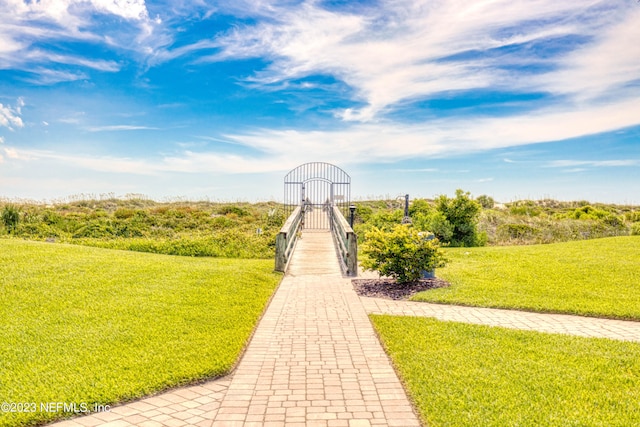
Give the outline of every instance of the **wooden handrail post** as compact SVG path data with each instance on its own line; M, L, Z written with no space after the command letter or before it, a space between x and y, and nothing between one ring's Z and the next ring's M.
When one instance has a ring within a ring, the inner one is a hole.
M275 266L274 270L280 272L286 272L297 238L298 230L302 221L302 217L304 213L300 207L297 207L288 218L276 237L276 245Z
M352 229L347 232L347 252L346 256L347 274L350 276L357 276L358 274L357 246L357 236Z
M357 236L338 208L334 206L331 217L332 223L331 231L334 237L334 241L340 255L341 264L346 275L351 276L357 276L358 272L357 249Z

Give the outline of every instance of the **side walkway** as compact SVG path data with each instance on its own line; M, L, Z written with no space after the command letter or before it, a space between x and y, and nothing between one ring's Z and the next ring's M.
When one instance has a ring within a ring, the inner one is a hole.
M441 320L479 324L525 330L576 335L587 337L607 338L619 340L636 341L640 342L640 322L596 318L559 314L545 314L512 310L446 305L408 301L399 301L377 298L360 297L367 312L371 314L383 314L432 317Z

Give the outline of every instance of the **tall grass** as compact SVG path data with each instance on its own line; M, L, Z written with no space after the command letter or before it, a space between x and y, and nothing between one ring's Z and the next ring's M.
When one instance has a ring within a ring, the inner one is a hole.
M478 196L477 200L484 206L478 218L478 243L485 243L489 245L519 245L538 244L591 239L627 235L631 234L640 235L640 209L636 206L625 206L590 203L585 201L565 202L550 200L524 200L498 205L486 202L487 196ZM375 200L357 202L355 229L359 236L363 236L372 225L381 228L402 222L403 216L403 203L396 200ZM438 215L436 201L421 199L411 201L409 213L413 220L414 227L435 233L442 242L446 242L446 231L451 226Z
M48 240L107 248L187 256L206 256L240 258L272 258L275 254L275 236L284 222L284 212L280 205L274 202L251 204L245 203L227 204L205 203L158 203L147 200L113 200L84 201L48 206L33 204L11 205L16 217L13 223L0 228L0 236L14 236L32 240Z

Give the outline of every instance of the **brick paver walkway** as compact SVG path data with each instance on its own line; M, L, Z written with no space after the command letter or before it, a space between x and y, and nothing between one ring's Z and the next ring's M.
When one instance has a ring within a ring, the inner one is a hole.
M461 322L505 327L507 328L576 335L588 337L606 338L631 341L640 341L640 322L595 318L558 314L548 314L487 308L456 306L407 301L399 301L377 298L362 297L361 300L367 312L371 314L383 314L434 317L440 320Z
M109 411L58 423L57 427L105 426L110 427L143 427L196 426L204 427L237 426L370 426L381 425L411 427L419 424L405 393L368 320L368 313L435 317L439 319L528 330L635 341L640 341L640 322L632 322L553 314L549 314L358 297L352 287L350 280L341 276L329 232L305 232L296 249L289 269L272 300L235 372L228 377L189 387L182 388L113 408Z
M371 326L366 313L349 280L342 277L329 232L305 232L295 252L287 275L283 280L236 371L212 426L227 426L237 420L237 425L274 426L367 426L371 425L418 426L418 421L399 381Z

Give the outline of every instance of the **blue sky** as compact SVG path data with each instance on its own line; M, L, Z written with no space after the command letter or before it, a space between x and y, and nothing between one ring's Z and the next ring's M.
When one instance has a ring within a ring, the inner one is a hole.
M453 0L308 1L282 0L191 1L177 0L0 0L0 197L54 201L75 194L143 194L155 199L282 200L284 174L304 162L323 161L339 165L352 176L352 198L452 195L457 187L501 201L547 198L640 204L640 3L634 0L592 0L579 2L550 0L498 0L473 2Z

